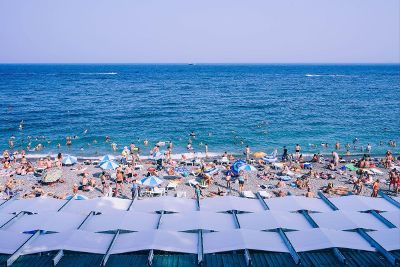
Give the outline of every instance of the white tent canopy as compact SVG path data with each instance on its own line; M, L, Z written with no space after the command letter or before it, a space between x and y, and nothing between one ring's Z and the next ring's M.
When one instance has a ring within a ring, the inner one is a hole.
M272 232L266 232L256 231L244 229L236 229L234 230L223 231L219 232L207 233L203 235L204 242L203 240L204 253L212 253L228 251L247 249L267 251L288 252L288 250L286 246L280 237L278 233Z
M310 224L304 217L304 216L298 213L292 213L284 211L269 210L261 212L253 213L249 213L237 214L238 218L241 228L247 229L258 230L266 230L280 228L295 230L299 230L310 229L312 228Z
M195 234L178 232L161 230L148 230L135 233L131 233L125 234L120 235L115 244L111 252L112 254L116 254L137 251L153 249L157 250L173 252L191 253L193 254L197 253L198 234Z
M236 228L233 217L231 214L216 213L204 211L195 211L193 212L180 213L170 214L164 215L161 224L160 229L180 231L196 230L198 229L219 231L224 230L234 229Z
M12 218L15 216L13 214L1 213L0 214L0 226L4 224Z
M334 211L322 213L314 213L310 214L310 215L318 225L322 228L338 230L350 230L358 228L361 228L373 230L378 230L387 229L387 226L376 218L370 213L365 213L350 211L345 211L337 210L339 211Z
M139 231L155 229L160 215L148 213L140 212L116 211L110 211L103 214L93 216L87 222L82 230L93 232L100 232L112 230L116 230Z
M265 201L268 206L270 210L289 211L307 210L311 211L322 212L330 211L331 209L324 201L318 198L308 198L301 196L289 196L281 198L274 198L266 199Z
M16 233L7 231L0 230L0 253L5 254L11 254L15 252L31 235L27 234Z
M27 199L11 200L0 207L0 213L18 213L21 211L26 211L35 213L46 212L57 211L67 200L61 200L52 198L42 197L35 198Z
M85 218L85 215L76 214L72 213L60 212L44 212L44 213L29 215L25 215L20 218L11 224L7 229L8 231L19 232L25 232L37 230L42 230L58 232L73 230L77 228Z
M341 210L352 211L365 211L369 210L390 211L398 211L398 208L390 203L386 200L382 198L374 198L362 196L351 195L347 196L331 198L329 200Z
M296 251L300 252L330 248L343 248L356 249L370 251L374 251L375 249L369 245L369 243L362 238L359 234L355 232L351 232L332 230L325 229L319 228L313 228L315 229L300 231L296 231L285 233L288 237Z
M166 196L165 197L151 198L140 200L136 200L133 204L132 209L133 211L150 212L160 211L162 210L172 212L179 212L196 211L196 201L193 199L186 199Z
M377 231L369 232L368 233L370 236L387 250L390 251L395 250L399 250L400 248L400 229L396 228L392 228L392 229L381 230Z
M259 200L257 199L253 199L241 198L230 196L223 197L207 198L200 201L200 206L203 211L221 212L225 211L236 210L246 212L258 212L264 210Z
M115 198L109 197L103 197L99 198L84 200L71 200L63 209L63 211L68 212L74 213L87 214L92 211L100 212L104 212L116 210L127 210L132 200L126 199Z

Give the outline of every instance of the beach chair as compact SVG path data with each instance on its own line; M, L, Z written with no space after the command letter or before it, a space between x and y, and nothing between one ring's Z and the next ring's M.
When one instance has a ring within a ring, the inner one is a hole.
M200 188L204 189L208 188L208 186L205 180L203 178L199 184Z
M177 184L175 183L170 182L166 187L167 190L176 190L177 186Z
M262 198L267 198L267 199L272 197L272 194L270 192L264 191L258 191L258 192Z
M199 184L195 179L192 179L188 181L187 184L192 187L194 187Z
M143 168L143 165L135 165L134 168L134 170L143 170L144 166Z
M163 188L154 188L150 191L152 192L152 196L163 196L165 193L165 189Z
M256 195L251 191L242 191L241 195L243 196L241 197L248 198L254 198L252 199L256 198Z

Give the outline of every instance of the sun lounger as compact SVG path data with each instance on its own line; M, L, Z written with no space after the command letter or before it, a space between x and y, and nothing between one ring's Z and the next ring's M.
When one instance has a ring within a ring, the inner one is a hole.
M274 169L282 169L283 167L283 163L273 163L272 166Z
M241 195L243 196L241 197L250 198L256 198L255 194L251 191L242 191Z
M162 196L165 194L165 189L163 188L153 188L152 193L153 196L159 195Z
M374 174L379 175L383 175L384 173L378 169L376 168L371 168L370 171L372 171Z
M266 191L258 191L258 192L262 198L271 198L272 196L272 194Z
M177 186L177 184L175 183L171 183L170 181L166 187L167 190L176 190Z
M194 179L192 179L187 182L189 186L195 187L195 186L199 184L199 182L198 182Z
M208 186L206 182L204 181L206 180L202 180L199 184L199 186L203 189L209 188L208 187Z
M176 197L181 198L186 198L187 195L185 191L177 191L176 196Z

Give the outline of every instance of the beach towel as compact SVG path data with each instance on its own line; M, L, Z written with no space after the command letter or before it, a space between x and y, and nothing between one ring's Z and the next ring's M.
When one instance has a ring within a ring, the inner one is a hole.
M345 166L348 170L352 171L356 171L359 169L353 165L355 164L346 164Z

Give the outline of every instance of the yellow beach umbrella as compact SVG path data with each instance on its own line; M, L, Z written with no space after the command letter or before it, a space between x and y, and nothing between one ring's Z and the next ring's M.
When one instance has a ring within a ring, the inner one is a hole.
M266 153L262 152L255 152L253 155L254 158L260 158L266 156Z

